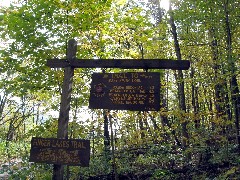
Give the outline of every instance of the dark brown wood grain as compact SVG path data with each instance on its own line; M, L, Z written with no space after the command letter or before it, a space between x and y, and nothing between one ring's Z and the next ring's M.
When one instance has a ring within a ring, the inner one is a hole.
M69 139L47 138L41 138L33 137L31 143L30 157L29 161L31 162L46 163L62 165L76 165L84 167L88 167L89 166L90 154L90 140L73 139Z
M76 68L111 68L132 69L166 69L181 70L185 70L189 69L190 65L190 61L186 60L182 60L180 61L176 60L162 59L100 59L96 60L90 59L74 59L70 61L68 61L65 59L50 59L52 60L47 60L47 64L46 65L52 68L62 68L70 66Z

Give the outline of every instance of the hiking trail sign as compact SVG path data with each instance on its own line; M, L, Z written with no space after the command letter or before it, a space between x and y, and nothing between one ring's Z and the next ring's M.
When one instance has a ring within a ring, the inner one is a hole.
M136 72L127 72L125 73L96 73L92 74L92 81L90 95L89 104L89 108L94 109L108 109L115 110L150 111L158 111L160 108L160 73Z
M76 59L77 46L77 42L73 39L68 41L67 54L67 59L53 59L47 60L46 65L51 68L64 68L64 77L61 98L60 110L58 124L57 139L68 139L68 129L69 115L72 87L74 71L75 68L109 68L132 69L146 69L144 70L153 69L164 69L183 70L187 70L190 66L190 62L186 60L180 60L158 59L96 59ZM54 164L53 170L53 174L52 179L55 180L63 180L64 170L64 166L61 164ZM136 83L128 86L133 86L133 88L137 88L138 85ZM141 104L142 100L138 99L138 104ZM127 84L122 86L127 90ZM117 94L117 90L114 90L113 93ZM127 99L123 101L127 104ZM112 91L114 89L112 85L111 87ZM141 89L144 90L151 90L149 89ZM152 107L158 109L158 107ZM140 90L137 92L140 93Z
M30 162L47 163L54 164L78 166L87 167L89 166L90 154L90 140L68 139L46 138L41 138L33 137L31 141L30 160L29 159Z

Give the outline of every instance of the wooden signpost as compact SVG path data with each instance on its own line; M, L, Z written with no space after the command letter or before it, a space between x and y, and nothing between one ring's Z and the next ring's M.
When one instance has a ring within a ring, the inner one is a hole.
M94 97L101 98L108 103L104 104L104 108L115 109L144 110L159 110L159 75L149 73L124 73L120 74L94 74L93 79L90 102L90 108L102 108L99 103L94 100ZM74 72L74 68L110 68L133 69L162 69L185 70L189 69L190 65L189 61L185 60L177 61L179 60L157 59L80 59L76 59L77 43L74 39L68 41L67 55L67 59L54 59L48 60L46 65L52 68L64 68L64 76L58 125L57 139L51 139L50 142L58 140L64 144L70 144L74 141L68 140L68 128L70 104L73 79ZM46 148L41 145L40 150L36 150L38 145L33 143L32 153L29 159L43 162L47 159L50 162L45 153L51 151L52 158L50 163L54 163L52 180L63 180L64 170L64 162L67 158L65 160L61 159L53 160L60 152L65 153L67 157L74 157L76 164L83 165L83 162L81 158L89 158L89 154L84 154L80 149L75 157L73 154L73 149L63 148L59 148L63 150L58 150L53 147L55 143L53 143ZM103 91L106 85L108 91ZM33 142L37 141L39 139L33 139ZM76 161L78 155L80 161ZM95 79L101 77L100 81ZM106 94L101 97L101 96L104 92ZM44 155L39 155L43 152ZM88 148L86 148L87 152ZM85 156L87 157L80 157Z

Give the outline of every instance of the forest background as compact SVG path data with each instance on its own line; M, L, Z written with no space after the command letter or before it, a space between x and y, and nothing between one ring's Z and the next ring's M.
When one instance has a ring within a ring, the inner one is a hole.
M113 131L110 130L108 114L103 110L91 110L87 108L90 91L91 73L96 72L124 72L117 69L75 69L73 90L71 104L69 130L69 138L91 139L91 155L90 166L86 168L68 166L65 171L66 179L84 179L98 177L107 178L112 173L111 146L110 140L112 135L116 157L115 166L119 177L134 179L189 179L240 178L240 138L239 129L240 107L239 81L240 31L240 0L214 0L210 1L194 0L172 0L168 9L161 8L159 0L139 1L127 0L90 0L86 1L70 0L55 0L51 1L41 0L16 0L9 6L0 6L0 27L1 31L0 58L0 153L1 173L8 172L12 179L19 177L23 179L51 179L52 165L46 164L29 163L30 142L32 137L56 137L59 106L63 77L63 69L51 69L45 65L48 58L66 58L66 44L69 39L75 38L78 42L77 59L108 59L112 58L151 59L163 59L188 60L192 63L190 69L185 71L177 70L148 70L161 73L160 89L161 109L156 112L110 111L113 122Z

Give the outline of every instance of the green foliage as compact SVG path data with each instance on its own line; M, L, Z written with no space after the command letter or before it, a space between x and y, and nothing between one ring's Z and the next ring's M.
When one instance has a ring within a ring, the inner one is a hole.
M50 120L46 120L43 124L31 127L33 128L31 129L30 129L27 135L27 137L40 137L47 138L56 137L57 129L57 119L48 119Z
M239 1L230 0L223 1L182 0L184 1L172 1L173 8L172 13L175 22L182 59L187 59L191 61L191 69L183 72L184 80L178 80L179 72L170 70L148 70L161 73L161 112L145 112L111 111L114 117L114 137L116 161L116 167L119 177L134 179L239 179L240 173L239 167L240 159L238 152L238 145L236 141L237 123L234 119L239 115L234 107L234 97L238 97L238 93L233 93L233 76L239 84L239 63L238 59L239 49ZM47 59L58 58L66 58L66 41L74 37L78 42L77 58L81 59L112 58L126 58L145 59L152 58L175 59L174 44L169 23L169 12L160 9L158 4L132 1L91 0L80 2L76 0L68 1L55 0L51 1L39 0L23 1L20 6L0 7L0 28L1 32L0 55L0 152L1 164L11 161L16 158L22 159L21 169L15 164L1 168L1 172L7 170L11 175L11 179L51 179L52 166L45 164L30 164L28 161L31 137L56 137L58 122L55 112L59 110L60 99L63 77L63 70L57 69L51 69L45 66ZM71 179L107 176L111 175L113 161L109 147L104 147L104 122L102 110L87 110L90 87L91 73L102 71L98 69L76 69L75 72L68 133L70 138L82 138L91 140L91 159L89 168L71 167L65 170ZM184 91L186 111L180 110L179 83L184 82ZM106 72L123 72L118 69L105 69ZM187 124L186 129L188 136L183 135L183 123ZM229 21L230 32L227 32L226 17ZM186 147L181 143L186 141Z
M51 166L51 165L44 164L46 165L30 164L30 165L26 163L27 164L22 164L25 166L21 168L14 171L13 175L11 175L10 179L14 180L17 179L35 179L39 180L44 179L48 180L52 179Z
M151 178L149 179L153 180L160 179L164 179L169 180L177 178L176 175L175 175L167 170L157 169L156 169L153 174Z

